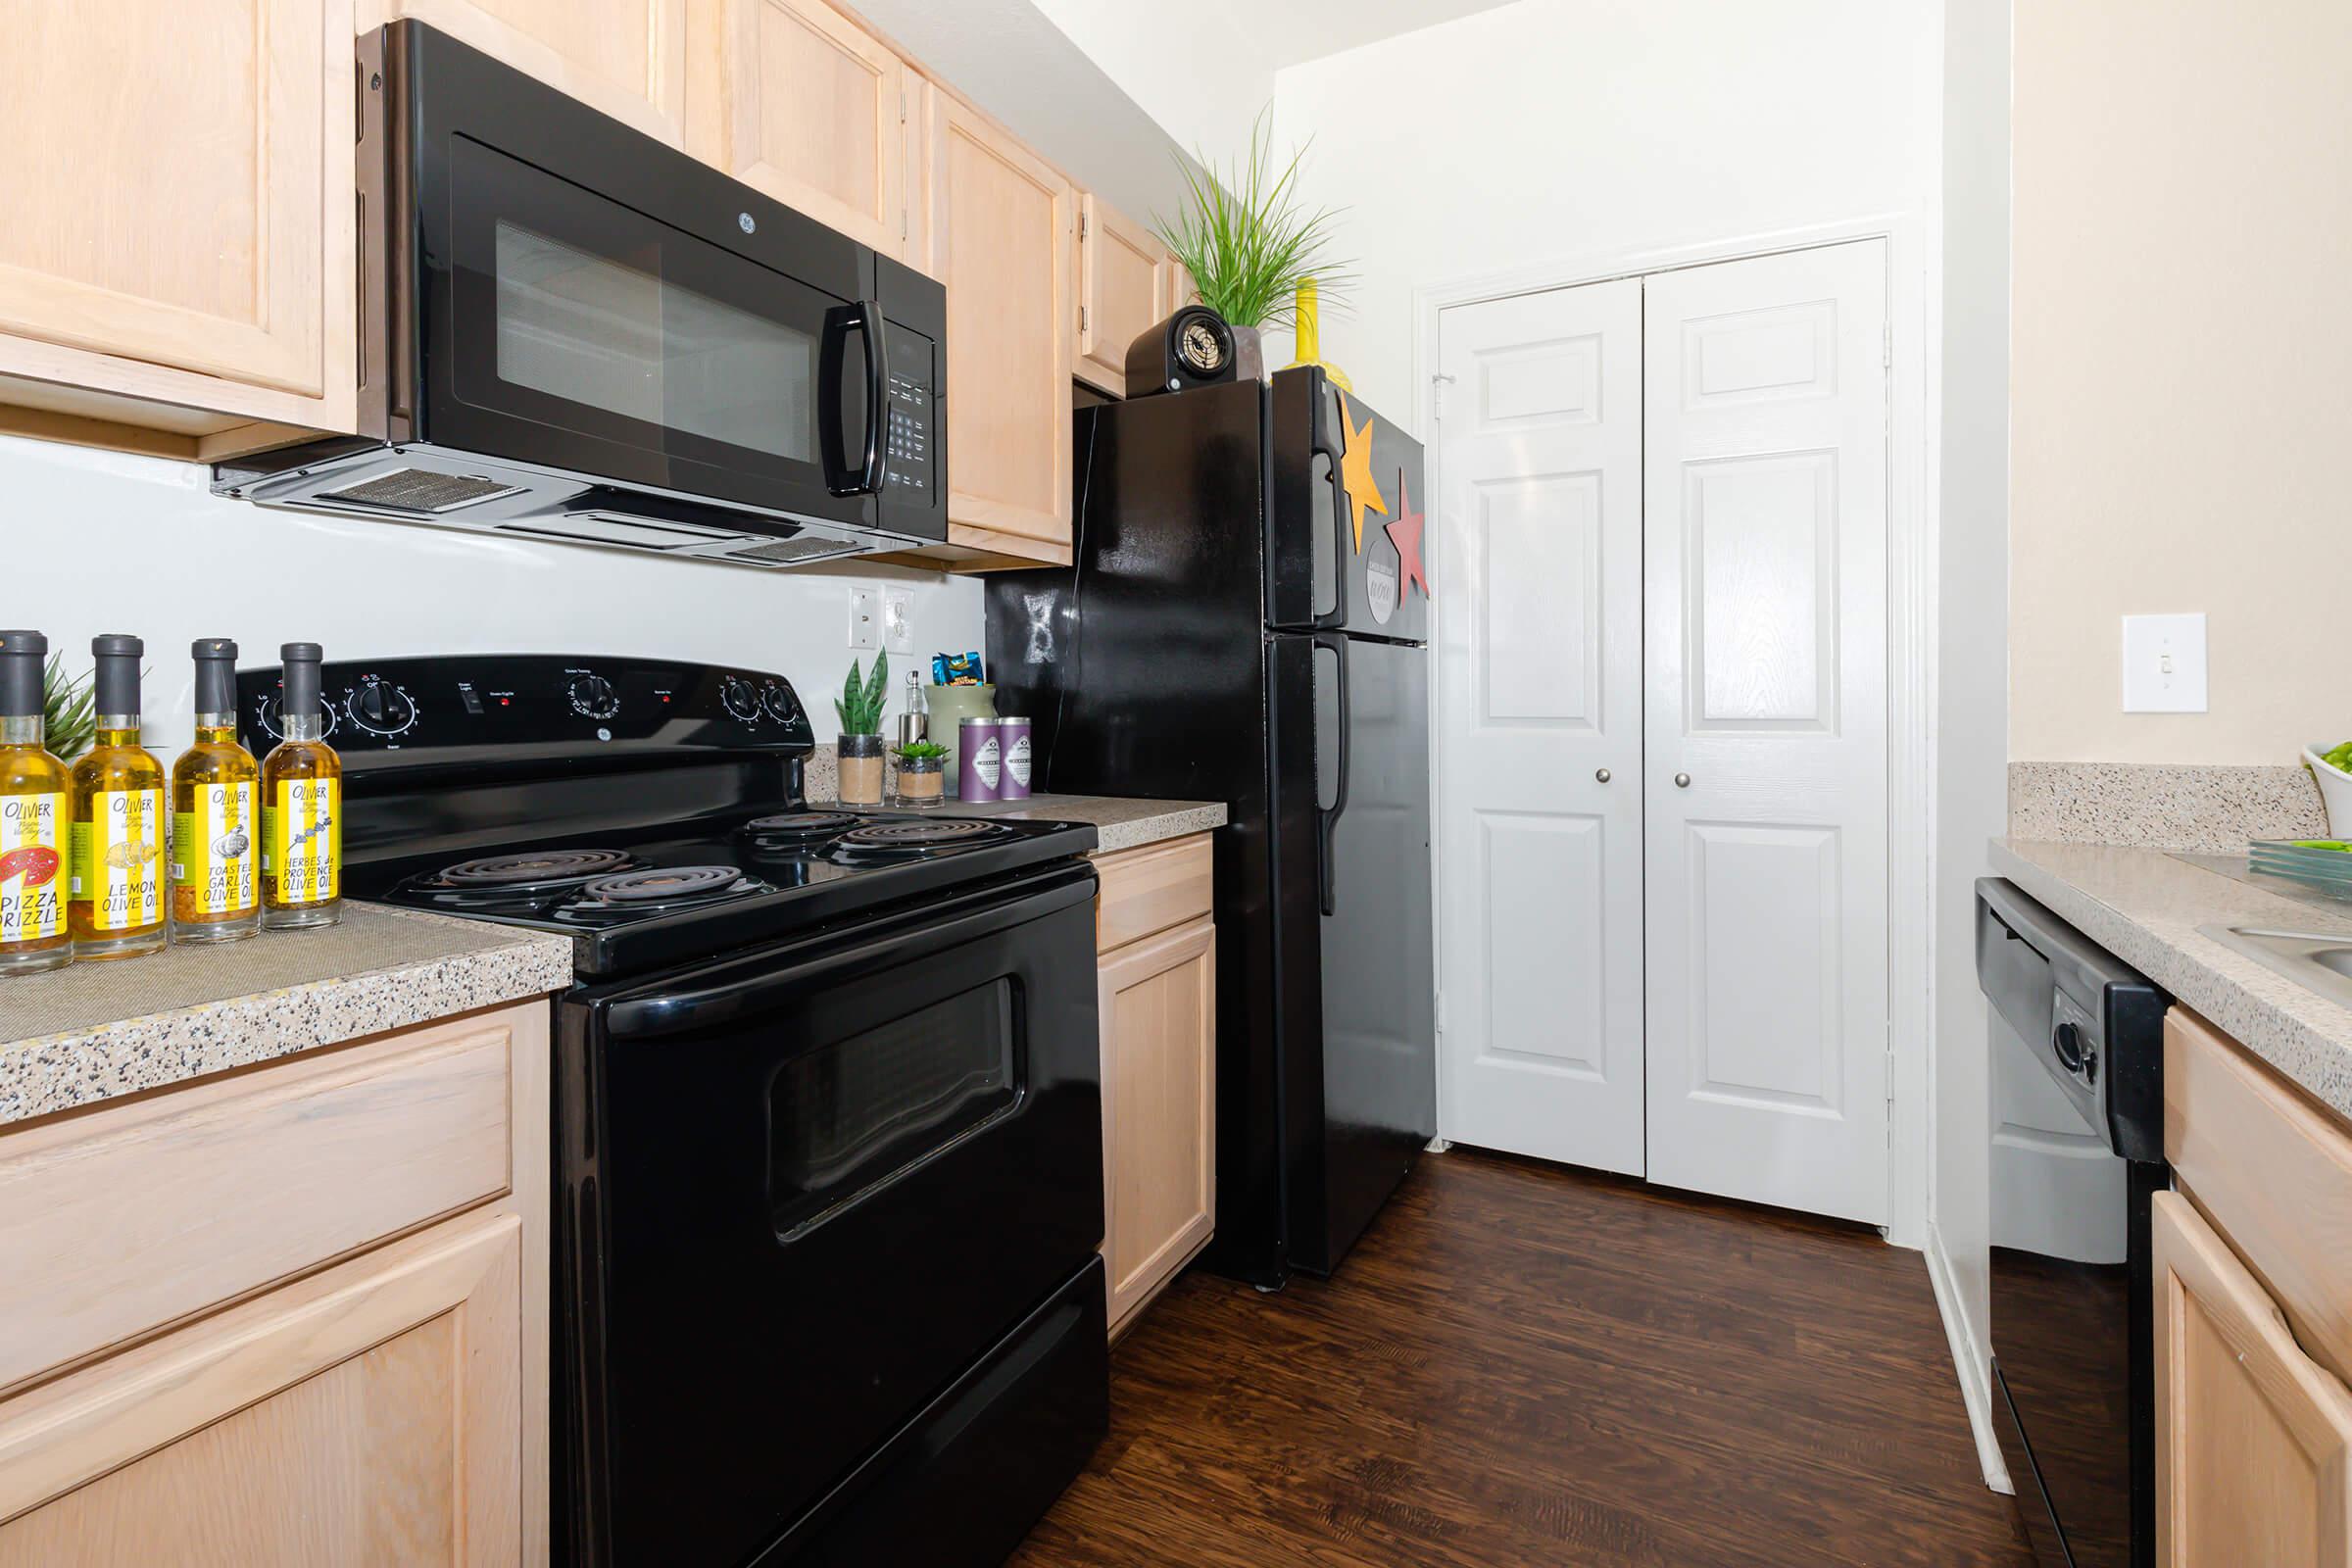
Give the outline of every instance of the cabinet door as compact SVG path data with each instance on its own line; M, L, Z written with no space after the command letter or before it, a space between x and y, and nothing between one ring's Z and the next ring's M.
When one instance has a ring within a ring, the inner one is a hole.
M0 1405L0 1568L77 1562L163 1562L241 1568L326 1563L514 1564L523 1555L522 1357L520 1340L521 1220L497 1213L454 1220Z
M423 22L611 117L672 145L684 147L687 66L686 0L361 0L364 25L370 10Z
M2163 1192L2154 1198L2153 1248L2157 1401L2156 1408L2158 1560L2168 1568L2207 1568L2220 1564L2265 1564L2268 1568L2345 1567L2352 1554L2352 1394L2302 1352L2278 1310L2252 1275L2182 1195Z
M719 0L725 155L713 161L736 177L885 254L905 258L910 239L909 151L916 128L910 109L914 86L905 66L888 48L820 0Z
M356 415L355 71L350 0L0 0L0 377L337 429L352 429ZM81 412L48 394L14 387L2 397Z
M1087 193L1080 198L1078 379L1117 396L1125 396L1125 360L1127 349L1140 334L1171 314L1175 265L1155 235Z
M1114 1331L1210 1239L1214 1210L1214 925L1206 918L1171 934L1130 945L1103 958L1099 971L1103 1094L1108 1317Z
M1070 559L1073 339L1073 191L1060 174L958 99L942 92L935 99L933 270L946 284L948 302L949 516L959 528L955 541L1063 563Z

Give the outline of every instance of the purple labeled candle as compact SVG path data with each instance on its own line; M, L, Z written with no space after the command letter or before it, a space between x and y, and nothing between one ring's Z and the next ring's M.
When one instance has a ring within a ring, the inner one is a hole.
M959 799L967 803L999 801L1003 773L1002 759L1001 720L993 717L965 717L959 722L957 747Z
M1001 776L999 798L1005 801L1029 799L1031 795L1032 763L1031 721L1028 717L1008 716L999 719L999 735L1001 746Z

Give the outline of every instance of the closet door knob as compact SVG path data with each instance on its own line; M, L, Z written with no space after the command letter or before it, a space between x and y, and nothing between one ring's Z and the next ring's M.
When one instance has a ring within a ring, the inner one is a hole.
M1595 770L1594 776L1596 781L1603 784L1610 782L1612 776L1611 770L1606 767L1601 767Z
M1674 777L1674 783L1679 788L1688 788L1691 784L1690 776L1686 772L1678 772Z

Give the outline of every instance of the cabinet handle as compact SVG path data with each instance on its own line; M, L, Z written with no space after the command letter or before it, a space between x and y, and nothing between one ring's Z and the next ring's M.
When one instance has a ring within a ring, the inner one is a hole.
M1603 784L1610 782L1612 777L1611 769L1605 767L1601 767L1595 770L1594 776L1596 781Z
M1674 783L1679 788L1689 788L1691 782L1690 775L1686 772L1679 772L1674 775Z

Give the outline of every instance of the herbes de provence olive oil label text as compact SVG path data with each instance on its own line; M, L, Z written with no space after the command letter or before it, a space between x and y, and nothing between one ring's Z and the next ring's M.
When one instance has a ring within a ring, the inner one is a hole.
M238 914L256 906L259 853L256 816L257 786L251 782L202 784L194 789L194 809L174 814L172 859L172 881L188 895L179 906L183 912L204 915Z
M322 903L339 897L341 830L337 780L324 778L279 780L275 800L265 808L264 839L267 852L263 874L271 880L279 905Z
M72 824L71 883L73 898L90 901L92 928L99 931L122 931L154 926L162 920L163 792L159 789L98 791L92 798L92 821Z
M64 930L68 804L63 792L0 796L0 944L41 940L59 935Z

